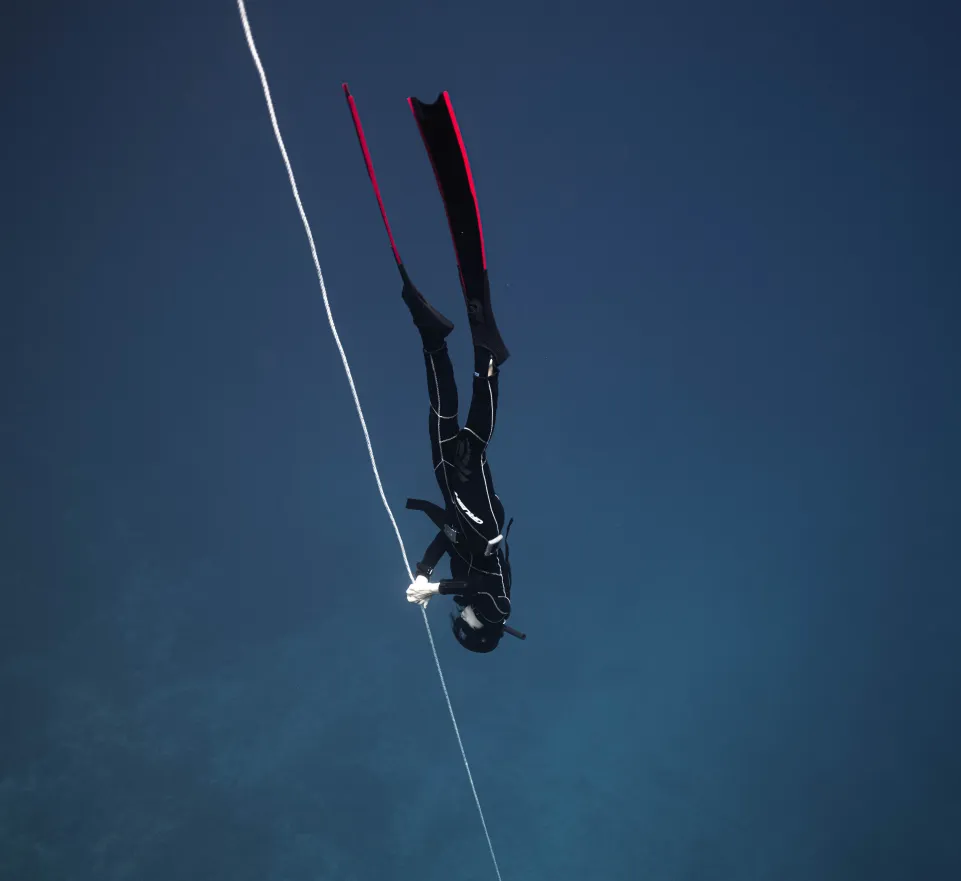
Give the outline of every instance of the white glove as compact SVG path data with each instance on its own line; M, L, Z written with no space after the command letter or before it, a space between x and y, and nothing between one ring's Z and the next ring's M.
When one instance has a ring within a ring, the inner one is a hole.
M430 599L439 592L440 584L428 582L426 576L418 575L413 583L406 590L408 602L419 604L426 607Z

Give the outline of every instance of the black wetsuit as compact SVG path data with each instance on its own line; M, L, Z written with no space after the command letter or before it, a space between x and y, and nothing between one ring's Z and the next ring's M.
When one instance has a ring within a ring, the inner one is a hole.
M499 370L489 377L490 351L476 346L472 397L467 419L463 427L458 426L458 393L452 364L445 343L438 348L424 351L430 400L429 430L435 477L445 502L445 508L418 500L408 500L407 507L427 512L439 530L417 567L418 573L430 576L444 554L450 554L452 581L441 580L440 594L454 595L459 605L471 605L481 623L503 624L510 615L511 572L505 538L491 554L486 554L488 542L504 532L504 508L494 491L492 477L486 454L496 422Z

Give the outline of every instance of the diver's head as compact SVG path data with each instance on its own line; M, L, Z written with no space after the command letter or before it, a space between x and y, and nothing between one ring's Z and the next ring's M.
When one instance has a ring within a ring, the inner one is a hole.
M459 609L459 614L451 615L452 631L461 646L471 651L479 653L486 653L492 651L497 647L504 632L503 625L480 622L470 605Z

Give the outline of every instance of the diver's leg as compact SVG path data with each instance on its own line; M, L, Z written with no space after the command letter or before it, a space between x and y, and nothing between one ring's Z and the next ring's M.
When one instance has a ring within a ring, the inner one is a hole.
M494 355L490 350L478 346L474 347L474 376L471 402L464 430L469 432L481 442L483 452L491 440L495 425L499 391L499 372Z
M449 481L446 466L450 464L450 453L448 449L459 431L458 420L458 394L453 367L445 341L432 350L425 346L424 353L430 402L429 431L434 474L446 502L450 501Z
M460 521L470 544L478 554L483 551L484 545L497 537L504 525L504 509L494 491L491 471L487 461L487 450L493 434L497 413L499 386L499 373L493 353L488 348L474 347L474 374L471 404L466 421L456 440L445 448L446 462L454 464L445 470L453 492L452 497L455 507L461 514ZM478 545L477 539L484 540Z

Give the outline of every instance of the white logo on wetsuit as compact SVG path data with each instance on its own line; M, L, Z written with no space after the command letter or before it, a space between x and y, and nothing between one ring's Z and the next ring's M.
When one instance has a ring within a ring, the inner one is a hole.
M471 512L462 501L456 492L452 493L456 502L463 512L475 523L479 525L482 525L484 521Z

